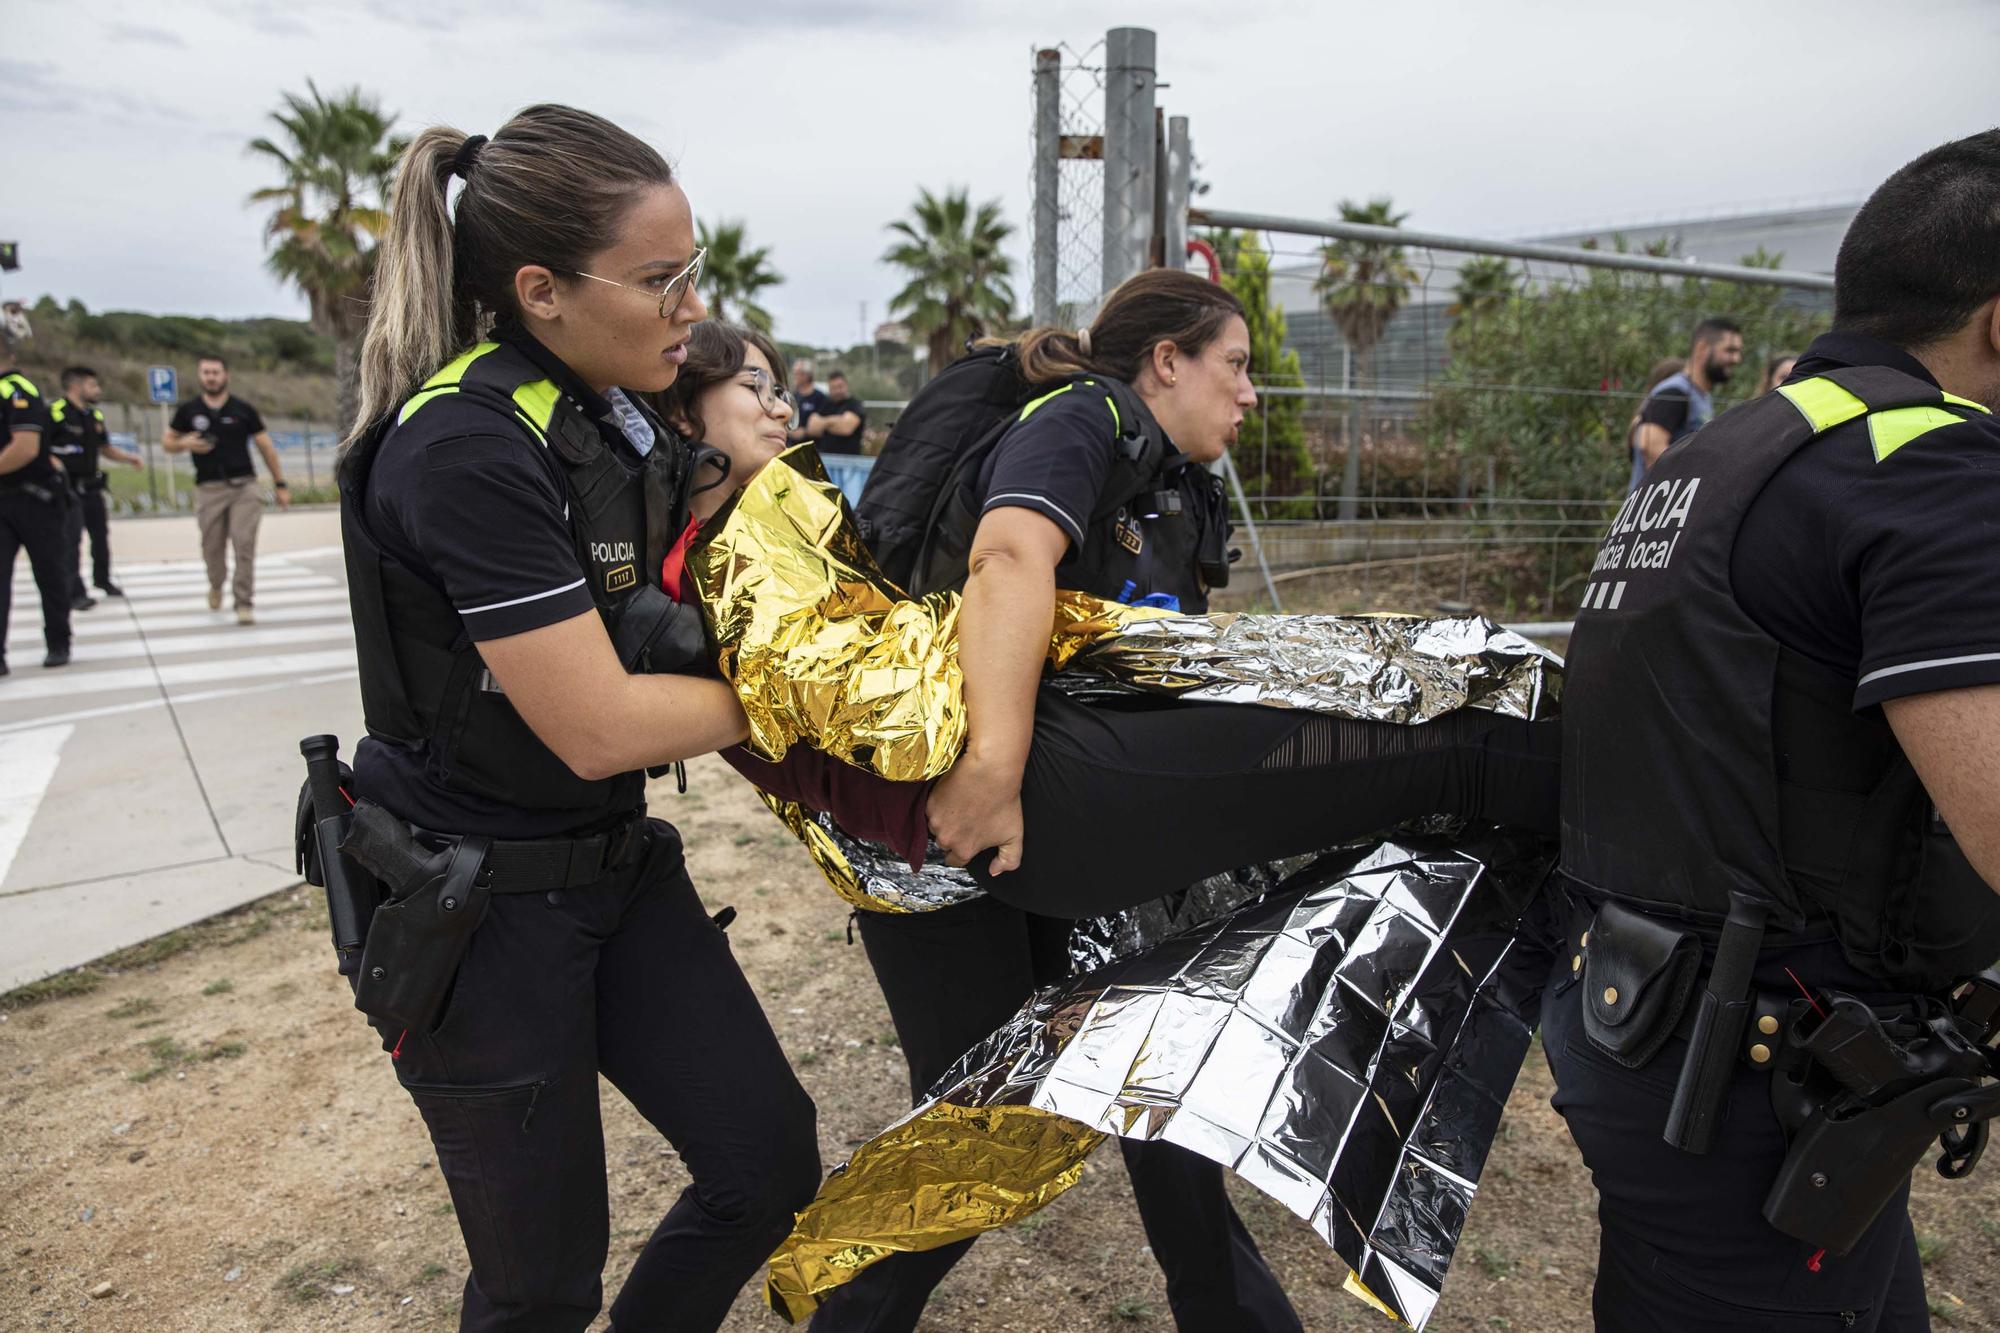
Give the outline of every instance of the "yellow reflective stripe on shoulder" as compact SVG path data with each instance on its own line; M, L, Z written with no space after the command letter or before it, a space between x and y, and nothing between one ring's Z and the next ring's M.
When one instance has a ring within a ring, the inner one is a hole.
M1073 388L1075 384L1066 384L1027 403L1022 409L1017 420L1024 421L1037 410L1052 399L1068 392Z
M1115 431L1122 435L1122 423L1115 400L1111 395L1107 394L1105 400L1113 418Z
M92 408L91 416L98 422L101 423L105 420L104 414L101 409Z
M0 386L30 397L40 397L39 392L33 382L19 372L11 372L0 377Z
M1780 386L1778 390L1803 416L1816 434L1866 414L1867 408L1863 401L1831 380L1821 377L1816 377L1793 384Z
M1919 405L1888 410L1872 415L1868 422L1871 444L1875 460L1879 463L1904 446L1930 431L1966 420L1963 416L1941 407Z
M497 349L499 343L488 341L476 345L450 362L427 380L419 391L406 402L397 417L397 424L401 424L426 403L442 395L456 392L464 376L476 360Z
M544 379L519 386L511 393L514 402L537 432L545 437L561 394L552 381Z
M59 399L49 406L50 420L55 423L63 422L67 414L67 399Z
M1969 408L1986 415L1991 415L1990 409L1980 403L1945 392L1943 398L1945 402Z

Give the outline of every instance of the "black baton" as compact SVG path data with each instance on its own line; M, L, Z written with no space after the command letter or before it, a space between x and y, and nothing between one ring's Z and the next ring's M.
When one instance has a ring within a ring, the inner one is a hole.
M337 736L315 735L301 740L299 749L307 762L308 784L313 806L315 843L327 900L332 937L341 975L352 975L358 970L373 904L373 894L365 902L340 850L348 827L351 805L341 791Z

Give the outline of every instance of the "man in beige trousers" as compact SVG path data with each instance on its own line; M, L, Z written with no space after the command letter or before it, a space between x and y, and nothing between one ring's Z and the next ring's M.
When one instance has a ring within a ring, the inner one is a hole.
M253 440L266 463L279 509L289 508L289 496L274 444L257 409L228 393L228 367L221 356L203 356L197 361L202 393L178 406L162 441L167 453L191 453L196 477L196 514L209 584L208 603L211 610L219 610L227 568L224 548L234 548L233 605L238 624L254 624L254 559L262 506L249 445Z

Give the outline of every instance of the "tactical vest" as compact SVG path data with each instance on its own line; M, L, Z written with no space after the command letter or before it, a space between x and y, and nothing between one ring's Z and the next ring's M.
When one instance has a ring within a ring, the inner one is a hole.
M37 465L44 463L52 456L49 431L42 431L36 460L27 465L0 476L0 492L19 490L30 484L46 485L49 479L44 468ZM17 371L0 375L0 394L4 394L16 401L34 401L41 397L39 391L29 378ZM5 447L7 441L0 440L0 447Z
M449 395L472 396L554 453L565 475L567 512L578 559L595 605L616 640L622 619L668 604L657 589L661 559L686 519L684 492L689 451L668 431L656 428L656 446L641 465L621 458L591 421L521 351L490 341L473 347L427 381L396 415L363 438L341 468L341 515L350 600L355 626L365 727L380 742L422 752L428 779L447 790L473 793L527 808L583 808L609 800L613 780L581 779L535 735L500 691L441 589L385 551L368 529L365 500L369 472L384 439L435 401Z
M1839 430L1838 447L1871 448L1878 463L1930 430L1982 414L1985 409L1894 369L1866 367L1832 371L1739 406L1663 456L1621 509L1598 553L1572 635L1563 702L1562 871L1588 892L1696 922L1715 923L1727 913L1732 889L1768 906L1774 942L1833 937L1861 971L1913 989L1935 990L2000 959L2000 896L1980 880L1943 826L1879 709L1852 711L1853 682L1779 645L1746 614L1732 593L1731 558L1745 512L1780 466L1815 438Z
M1221 481L1172 446L1141 399L1123 383L1085 378L1068 383L1025 404L1010 431L1028 426L1039 407L1070 391L1102 393L1117 453L1102 495L1085 525L1086 540L1055 571L1059 587L1129 603L1149 599L1193 614L1207 610L1209 589L1228 583L1228 517ZM966 563L986 499L973 475L943 499L933 538L927 543L912 590L920 594L964 585Z
M49 404L50 424L65 438L62 444L51 443L49 452L61 462L73 481L84 481L99 473L99 450L105 437L105 419L102 410L94 407L73 414L68 398L62 397Z

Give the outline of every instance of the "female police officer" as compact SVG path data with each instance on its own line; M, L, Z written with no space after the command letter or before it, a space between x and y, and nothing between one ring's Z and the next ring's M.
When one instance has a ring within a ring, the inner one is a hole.
M599 1310L608 1218L597 1075L605 1075L680 1151L694 1180L652 1234L610 1312L618 1329L712 1329L819 1182L813 1109L685 870L675 829L643 815L643 771L742 740L746 721L722 682L666 672L699 669L700 635L651 580L686 456L617 386L656 392L674 380L692 326L704 317L689 204L661 156L619 127L573 108L534 106L487 138L435 127L418 136L401 164L363 356L363 414L342 466L343 518L368 733L356 752L357 795L465 874L442 908L483 915L467 940L397 920L417 896L377 911L359 992L432 1134L471 1258L461 1325L465 1329L583 1329ZM437 993L438 1003L392 991L399 975Z

